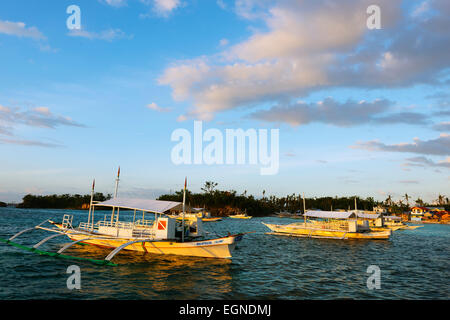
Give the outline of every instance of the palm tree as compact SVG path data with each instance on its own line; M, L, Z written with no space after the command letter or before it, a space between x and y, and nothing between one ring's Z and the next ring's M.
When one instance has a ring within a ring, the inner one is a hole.
M263 193L263 199L264 201L266 191L264 189L262 193Z
M415 203L419 206L423 206L424 204L423 200L419 197L416 201L415 199Z
M390 207L392 204L392 199L391 195L388 195L388 197L385 201L386 205L388 205Z
M406 201L407 206L409 209L409 196L406 192L404 197Z
M443 197L440 193L438 196L438 199L437 200L439 205L442 206L444 203L444 195Z
M206 181L204 187L200 189L202 190L206 193L213 194L215 187L219 184L211 181Z

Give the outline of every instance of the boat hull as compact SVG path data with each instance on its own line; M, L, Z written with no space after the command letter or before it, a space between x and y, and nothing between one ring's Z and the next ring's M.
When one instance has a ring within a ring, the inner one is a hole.
M236 245L236 241L240 240L241 235L230 235L232 236L208 240L183 242L171 241L154 241L152 240L134 243L127 246L122 250L161 254L168 254L184 256L206 257L215 258L223 258L227 259L232 258L232 252ZM116 238L96 233L87 234L69 230L66 234L71 240L86 244L104 248L117 248L127 243L140 239L132 238ZM100 239L86 239L90 237L103 237ZM65 231L61 226L57 226L61 229Z
M202 221L205 222L213 222L220 221L223 219L219 218L202 218Z
M309 227L282 225L269 224L263 223L265 225L275 234L280 235L284 235L301 237L322 238L347 240L348 239L363 239L382 240L386 240L390 238L391 232L390 230L386 230L377 232L368 232L364 233L358 232L349 232L337 230L329 230L317 228Z
M423 226L414 226L410 225L406 225L401 229L408 230L414 230L418 228L420 228Z

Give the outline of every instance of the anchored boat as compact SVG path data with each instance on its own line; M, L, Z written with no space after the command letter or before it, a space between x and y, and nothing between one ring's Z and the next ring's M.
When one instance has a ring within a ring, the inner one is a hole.
M185 213L184 218L186 220L194 220L198 217L199 218L204 222L214 222L223 220L219 217L211 217L210 213L203 208L192 208L192 211L196 212L194 213ZM183 215L181 214L177 214L179 215L172 215L169 217L175 218L179 220L183 219Z
M252 217L253 216L248 216L246 212L246 210L244 214L239 214L231 215L227 216L230 218L239 219L251 219Z
M296 236L301 237L319 238L340 239L389 239L392 230L374 231L369 228L368 222L358 223L357 215L353 212L319 211L309 211L304 214L304 223L295 223L284 225L270 224L262 223L266 226L273 232L268 234Z
M416 226L405 224L403 223L401 218L396 216L384 216L384 225L391 229L409 230L414 230L421 227L423 226Z
M88 260L100 264L107 264L114 265L111 261L114 256L123 250L161 254L170 254L188 256L222 258L230 258L237 242L243 238L243 233L212 239L206 238L200 218L180 220L167 216L180 211L184 213L186 209L184 192L183 203L179 202L141 199L117 198L117 191L120 169L116 181L116 190L114 198L103 202L93 202L95 179L92 187L91 200L87 222L81 222L77 227L73 226L73 216L65 214L61 223L47 220L34 227L26 229L14 235L7 240L0 239L4 243L23 249L41 254L63 258ZM95 260L69 256L63 253L74 244L85 244L114 249L102 260ZM24 246L13 241L23 233L32 231L37 229L55 233L43 239L32 247ZM73 241L65 245L57 253L44 251L38 249L41 245L58 236L66 236ZM95 220L95 207L108 207L112 209L110 215L104 214L103 219ZM133 221L120 221L119 217L122 209L133 213ZM149 214L154 215L154 219L148 219ZM44 223L49 223L50 227L45 227ZM184 191L186 190L186 181Z
M384 216L383 214L379 214L367 213L358 211L354 211L356 214L360 222L368 221L370 228L375 231L380 231L384 230L389 229L393 231L400 230L413 230L418 228L421 226L411 226L403 223L401 218L396 216Z

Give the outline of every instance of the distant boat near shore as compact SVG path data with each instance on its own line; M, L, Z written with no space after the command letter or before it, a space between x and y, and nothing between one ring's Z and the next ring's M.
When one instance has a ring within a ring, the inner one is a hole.
M307 211L304 216L305 221L302 224L301 222L284 225L262 223L273 232L270 234L315 238L322 238L346 240L349 239L362 239L385 240L391 236L392 230L372 231L369 227L368 223L359 224L356 213L350 212L322 211Z

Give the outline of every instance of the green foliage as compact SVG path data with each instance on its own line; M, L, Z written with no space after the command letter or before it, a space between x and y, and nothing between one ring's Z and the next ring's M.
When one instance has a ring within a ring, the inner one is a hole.
M193 193L186 189L186 203L192 207L204 207L211 212L213 216L224 215L246 211L248 215L255 216L265 216L270 215L281 210L290 212L303 211L303 200L300 195L294 194L279 198L274 196L267 197L264 190L262 199L256 199L251 195L248 196L246 191L239 196L235 190L226 191L214 190L218 183L207 181L202 189L203 193ZM355 197L334 197L323 197L319 198L309 198L305 199L306 209L334 210L341 209L347 210L354 209ZM378 204L371 196L365 199L356 197L358 209L373 210L373 207ZM158 200L175 201L182 202L183 198L183 189L172 194L161 195Z
M28 194L23 198L22 203L17 206L19 208L25 208L60 209L81 209L83 204L89 204L91 196L89 195L81 195L77 194L73 195L66 194L62 195L53 195L41 196ZM94 201L105 201L111 198L111 195L109 194L105 196L103 193L94 193Z

